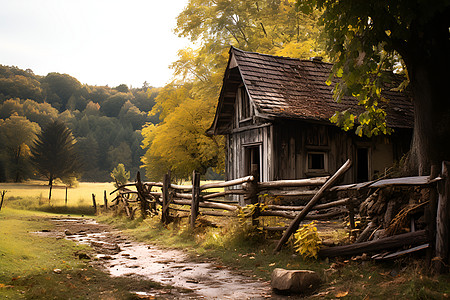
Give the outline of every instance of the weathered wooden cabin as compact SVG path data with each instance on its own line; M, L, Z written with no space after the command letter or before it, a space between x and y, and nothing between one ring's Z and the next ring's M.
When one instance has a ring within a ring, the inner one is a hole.
M257 168L261 181L306 178L333 174L349 157L353 162L353 168L346 174L344 181L349 183L367 181L383 173L409 149L412 134L413 120L413 109L410 98L406 95L389 90L383 91L383 96L390 101L386 108L388 125L395 130L392 135L369 138L358 137L354 132L345 132L330 122L329 118L337 111L348 109L357 109L355 98L345 96L339 104L333 100L333 84L326 85L332 65L319 59L303 60L247 52L231 47L229 59L225 74L214 121L207 133L226 136L227 143L226 162L226 175L229 180L249 175L252 168Z

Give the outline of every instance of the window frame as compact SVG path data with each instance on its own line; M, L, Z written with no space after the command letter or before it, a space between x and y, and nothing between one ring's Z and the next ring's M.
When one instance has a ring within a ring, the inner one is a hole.
M311 151L307 151L306 154L306 160L305 164L306 174L328 174L328 151L321 151L313 150ZM310 168L310 155L318 155L316 154L323 155L323 163L324 167L323 168L317 169Z

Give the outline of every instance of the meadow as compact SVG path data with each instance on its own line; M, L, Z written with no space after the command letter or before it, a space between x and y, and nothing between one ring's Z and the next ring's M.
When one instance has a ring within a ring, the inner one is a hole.
M76 187L67 187L67 206L65 201L66 197L66 186L61 183L54 184L52 191L52 197L50 201L48 199L49 187L45 181L28 181L23 183L0 183L0 191L6 191L4 199L3 207L8 207L17 209L36 210L55 213L71 214L86 215L90 215L94 214L92 199L92 194L96 194L96 200L99 205L103 203L104 191L106 191L109 202L115 197L108 194L115 189L113 183L101 183L81 182Z
M5 198L5 201L14 198L35 198L43 202L48 202L49 185L47 181L39 181L36 180L32 181L28 181L24 183L0 183L0 191L5 190L7 191ZM68 204L72 205L90 203L93 194L102 199L104 191L106 190L108 194L115 189L113 183L95 182L81 182L75 187L68 187ZM53 184L51 204L58 205L65 204L66 185L59 183Z

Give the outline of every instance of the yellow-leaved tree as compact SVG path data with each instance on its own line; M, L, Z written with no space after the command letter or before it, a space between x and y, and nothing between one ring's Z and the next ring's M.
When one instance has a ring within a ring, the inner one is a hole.
M224 162L224 138L206 136L205 132L212 123L227 61L230 46L250 51L301 58L323 55L323 43L319 38L320 27L316 25L319 14L315 12L306 15L297 11L294 0L263 0L259 1L239 0L191 0L178 17L175 32L182 37L187 37L199 47L195 49L188 48L179 50L177 61L172 64L175 76L173 82L162 88L151 114L159 114L161 122L157 125L149 123L141 130L144 138L143 147L146 151L142 159L146 169L146 176L151 179L160 180L163 174L169 170L178 178L188 178L194 169L204 173L211 166L217 171L223 170Z

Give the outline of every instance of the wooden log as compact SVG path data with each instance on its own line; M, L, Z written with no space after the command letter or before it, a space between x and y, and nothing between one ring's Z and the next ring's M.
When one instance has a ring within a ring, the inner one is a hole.
M206 200L213 199L211 198L224 197L222 196L233 194L242 195L246 193L245 190L241 189L231 189L221 192L213 193L205 195L203 195L203 199Z
M330 219L332 218L343 214L347 211L343 209L335 211L329 213L317 214L309 214L305 216L303 220L319 220ZM296 215L295 213L284 211L268 211L266 210L261 212L260 213L261 216L275 216L282 217L290 219L295 219Z
M127 215L131 220L133 216L131 210L130 212L130 208L127 202L124 198L121 198L122 202L124 205L124 209Z
M294 187L315 186L320 186L324 184L327 180L330 177L326 176L328 177L320 177L304 179L294 180L283 180L264 182L259 182L258 185L259 189L263 190L266 189L278 188L287 187Z
M274 231L283 231L287 229L289 227L285 226L263 226L263 230Z
M429 238L428 234L426 230L419 230L421 231L411 232L407 233L393 236L373 241L364 242L341 246L337 246L323 249L319 250L319 257L325 257L348 256L355 255L363 253L370 252L399 248L404 246L415 245L423 244L429 242Z
M200 202L199 203L199 207L203 208L207 208L220 209L230 211L237 211L238 209L238 207L233 205L229 205L220 203ZM180 200L174 199L172 202L172 204L181 205L191 205L192 201L186 200Z
M173 197L184 199L192 199L192 194L180 193L176 193L176 191L173 195L175 196Z
M351 164L351 160L349 158L340 169L321 187L314 197L310 200L306 206L296 217L291 223L287 230L284 233L282 237L279 241L274 251L279 251L284 243L288 240L291 235L298 229L300 223L321 198L325 191L331 187L340 177L342 175L350 168Z
M435 258L433 259L434 263L434 268L437 273L440 274L448 272L449 252L449 239L450 211L450 179L449 175L450 162L442 162L441 178L445 179L438 184L438 190L439 194L437 206L436 231Z
M108 207L108 203L106 190L104 190L104 206L106 210Z
M429 248L430 244L429 243L425 243L427 244L420 245L409 249L398 251L397 252L385 255L383 255L380 257L371 257L374 259L378 260L385 259L389 259L394 258L407 254L415 252Z
M219 211L215 211L207 210L209 211L201 210L200 213L202 215L218 216L227 217L237 217L237 215L232 213L225 212Z
M386 179L378 181L368 186L371 188L378 188L392 186L417 185L427 185L441 180L443 178L439 177L432 179L431 180L429 176L416 176L414 177L406 177L390 179Z
M251 167L251 176L254 178L248 182L245 188L246 192L247 192L244 196L244 201L247 205L249 203L253 205L256 205L253 213L251 217L252 219L252 225L255 226L259 226L259 219L260 211L258 203L258 190L259 172L259 168L257 164L252 164Z
M139 170L137 173L135 185L137 190L140 207L142 218L145 219L147 215L148 205L146 199L144 187L141 181L141 178Z
M363 231L357 239L356 242L357 243L365 242L368 239L375 228L376 227L375 223L371 222L369 222L365 229Z
M3 205L4 199L5 196L7 191L5 190L4 189L1 193L1 197L0 208L0 212L1 210Z
M426 258L427 268L431 268L433 262L432 260L435 254L436 229L436 220L437 210L438 194L437 185L430 189L429 199L429 203L426 207L424 212L425 222L427 228L430 233L431 241L430 246L426 252ZM441 171L441 166L437 164L434 164L431 166L430 177L431 180L439 176L439 174Z
M168 210L170 202L170 190L169 192L170 184L170 175L169 173L164 175L163 181L162 194L162 208L161 221L162 223L167 225L169 222L169 210Z
M346 206L348 210L349 219L350 229L350 236L352 236L354 235L354 231L356 227L354 215L354 209L353 202L356 202L354 201L349 201L347 205Z
M182 185L172 184L169 186L173 189L180 190L192 190L193 186L191 185Z
M196 171L193 171L192 180L192 200L191 205L190 224L190 228L193 230L195 227L196 222L198 214L199 214L200 191L200 173Z
M163 183L161 182L144 182L143 185L148 186L152 186L163 187Z
M318 210L331 208L333 207L346 205L350 200L350 198L346 198L339 200L322 204L315 205L312 209L313 210ZM295 211L299 211L303 210L306 206L289 206L271 205L267 205L267 209L270 210L282 210Z
M375 181L368 181L370 182L365 182L361 183L344 185L336 186L330 188L330 192L344 191L353 190L358 190L369 187L372 183L377 182Z
M273 197L280 196L282 197L287 196L314 196L317 192L318 191L310 190L304 190L302 191L264 191L260 193L262 194L266 194L270 196L275 196Z
M214 183L205 184L200 186L200 190L204 190L212 188L216 188L227 187L242 184L253 180L253 176L247 176L245 177L236 179L229 181Z
M130 183L128 184L120 185L120 186L111 192L110 191L110 195L111 195L116 192L129 186L135 186L135 183Z
M97 212L97 207L96 203L95 194L92 194L92 198L95 215Z

